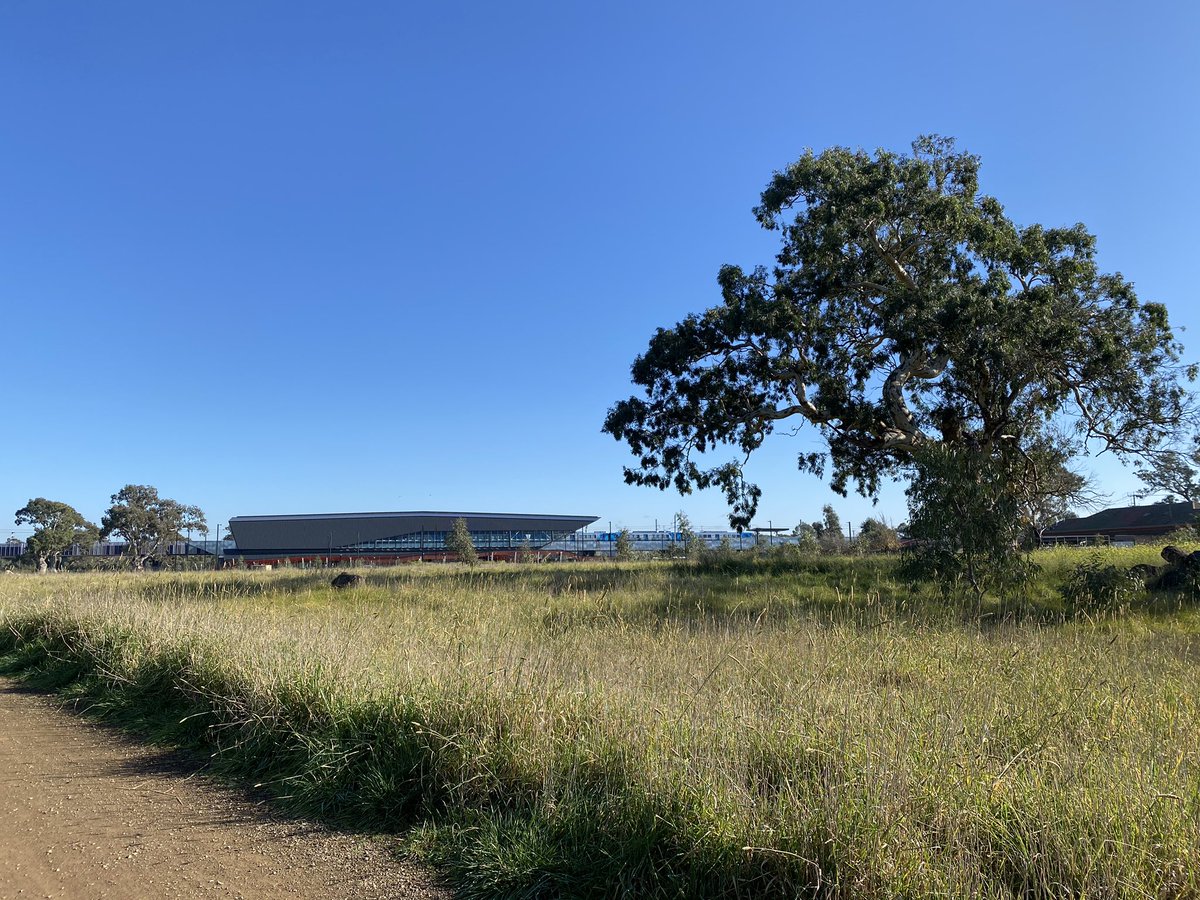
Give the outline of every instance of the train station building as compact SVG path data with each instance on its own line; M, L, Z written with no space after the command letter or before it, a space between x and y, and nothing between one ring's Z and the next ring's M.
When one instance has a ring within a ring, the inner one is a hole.
M511 558L516 552L554 547L569 554L576 534L599 519L595 516L419 511L251 516L234 516L228 524L237 548L224 551L227 558L239 558L249 563L290 562L382 562L447 558L446 539L456 519L464 519L478 553L496 559Z

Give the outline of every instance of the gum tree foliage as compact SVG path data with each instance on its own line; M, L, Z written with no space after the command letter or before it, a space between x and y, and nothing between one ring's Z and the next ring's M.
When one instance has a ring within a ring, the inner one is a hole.
M631 534L627 528L623 528L618 534L615 543L614 551L616 560L632 560L634 547Z
M183 505L172 499L160 497L157 489L151 486L130 484L111 497L112 504L101 520L101 537L105 539L113 535L121 537L127 544L127 557L134 570L141 571L148 560L161 554L169 543L181 540L185 532L208 530L204 514L199 507Z
M681 510L676 516L676 526L680 536L685 555L690 558L696 558L707 546L693 529L689 517Z
M1012 475L992 457L955 448L941 447L922 452L907 491L910 517L906 532L915 542L902 563L902 573L913 580L934 580L940 583L948 598L959 585L968 588L978 604L988 591L1004 594L1017 591L1035 571L1027 554L1018 553L1024 529L1019 498L1011 486Z
M880 519L869 517L861 523L856 541L856 548L866 552L893 552L899 550L899 538L896 530Z
M802 522L796 525L791 532L793 536L800 539L795 543L800 549L809 552L815 551L819 549L819 540L817 531L814 525Z
M32 499L22 508L15 513L15 525L33 525L34 533L26 542L26 551L36 562L39 573L47 572L52 562L55 568L61 568L62 555L74 545L89 546L98 538L98 529L68 504L43 498Z
M825 504L822 510L822 521L814 522L811 526L817 537L819 548L825 553L836 553L842 551L845 547L846 539L839 516L831 504Z
M1130 455L1156 448L1179 423L1185 407L1180 350L1161 304L1140 302L1128 280L1097 270L1094 238L1081 223L1069 227L1019 226L1009 219L999 201L979 191L979 158L956 150L952 139L931 136L915 141L911 155L835 148L805 155L772 178L753 213L764 228L778 232L782 243L772 270L725 265L718 274L721 303L656 333L631 370L640 393L613 405L603 430L628 444L638 463L625 469L626 482L680 490L720 486L731 506L730 523L745 525L755 513L761 490L743 479L743 463L777 427L809 423L821 432L825 452L801 454L798 466L819 476L831 462L832 488L843 495L852 481L863 495L875 494L883 478L912 475L922 459L928 460L926 479L945 472L948 459L966 475L983 473L979 459L1020 483L1010 504L1019 518L1026 497L1039 494L1053 464L1042 452L1055 429L1065 428L1067 454L1087 447ZM712 462L722 447L736 450L734 459Z
M1018 515L1025 528L1023 542L1030 547L1038 545L1045 530L1057 522L1074 516L1073 509L1078 504L1091 505L1101 498L1084 476L1070 468L1070 456L1066 448L1068 441L1052 436L1026 449L1023 455L1007 460L1018 468L1017 477L1010 478L1009 489L1016 492L1019 506ZM1006 461L1001 458L993 462L999 467Z
M1070 515L1073 502L1090 503L1096 499L1085 478L1068 468L1070 457L1062 445L1063 439L1053 434L1039 437L1018 453L996 451L983 453L959 447L933 446L915 455L907 496L910 505L907 536L917 541L906 556L901 570L911 579L940 581L945 589L966 586L979 603L987 592L1016 595L1036 570L1028 552L1039 545L1044 529Z
M1147 488L1137 495L1142 498L1160 494L1164 494L1194 503L1200 500L1200 436L1193 436L1190 446L1165 449L1148 457L1135 469L1135 473Z
M446 539L446 549L457 555L460 561L469 566L475 566L478 561L478 555L466 522L464 518L460 517L454 520L451 530Z

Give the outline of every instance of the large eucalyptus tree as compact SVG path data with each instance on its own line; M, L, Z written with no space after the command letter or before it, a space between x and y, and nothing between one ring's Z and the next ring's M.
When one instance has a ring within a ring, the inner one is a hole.
M129 484L111 497L112 506L105 512L101 522L101 535L104 539L115 534L124 539L127 545L126 557L134 571L142 571L149 560L166 551L168 544L182 539L185 532L207 530L205 515L199 507L181 504L171 498L161 497L154 486Z
M32 525L35 531L26 542L26 553L36 562L38 573L46 573L52 563L57 568L61 567L62 557L74 546L78 545L86 550L90 550L90 545L98 538L98 528L68 504L39 497L31 500L15 514L15 525Z
M824 436L825 452L800 455L800 468L819 474L832 462L832 488L843 494L851 482L869 496L885 477L912 474L931 453L942 472L948 455L976 471L984 460L1012 490L1016 509L1036 503L1039 494L1062 485L1062 462L1085 445L1126 455L1146 451L1170 436L1185 412L1187 395L1181 383L1195 372L1184 366L1163 305L1139 301L1130 282L1097 267L1095 239L1081 223L1067 227L1017 226L996 199L979 192L979 158L955 149L953 140L934 136L916 140L911 155L835 148L806 154L771 179L754 213L762 227L779 232L783 242L772 270L724 265L718 277L723 302L656 333L631 370L640 392L610 408L603 430L628 444L638 461L625 469L626 482L680 490L720 486L729 498L732 524L745 525L754 514L761 491L741 476L744 462L780 424L811 423ZM735 449L735 458L713 461L711 450Z

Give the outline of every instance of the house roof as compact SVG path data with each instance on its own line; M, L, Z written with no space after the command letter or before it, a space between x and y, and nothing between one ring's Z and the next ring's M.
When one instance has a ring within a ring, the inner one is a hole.
M1059 536L1106 533L1164 533L1194 524L1197 517L1197 511L1191 502L1163 503L1140 506L1110 508L1086 517L1072 518L1061 521L1046 530L1045 535L1050 537Z

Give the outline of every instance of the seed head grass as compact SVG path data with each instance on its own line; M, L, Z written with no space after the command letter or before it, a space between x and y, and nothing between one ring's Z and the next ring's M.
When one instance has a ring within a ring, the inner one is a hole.
M0 648L6 667L63 692L81 707L150 737L205 753L214 771L267 789L287 808L340 826L394 832L407 850L439 865L463 897L1199 897L1200 886L1200 615L1187 596L1156 597L1138 609L1066 616L1057 589L1086 550L1039 553L1040 577L1021 604L946 603L938 593L898 582L888 558L820 558L786 563L425 566L361 570L363 585L337 593L320 571L8 576L0 580ZM1104 551L1121 565L1154 561L1154 550Z

